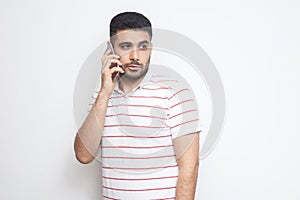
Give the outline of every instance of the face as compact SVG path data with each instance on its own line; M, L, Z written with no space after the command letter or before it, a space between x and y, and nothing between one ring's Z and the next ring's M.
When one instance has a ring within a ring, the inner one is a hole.
M141 30L125 30L123 31L118 31L114 43L114 49L116 54L120 56L120 60L123 65L122 68L124 69L125 73L123 77L134 80L138 79L142 77L147 73L149 65L152 47L152 45L150 40L150 36L148 32Z

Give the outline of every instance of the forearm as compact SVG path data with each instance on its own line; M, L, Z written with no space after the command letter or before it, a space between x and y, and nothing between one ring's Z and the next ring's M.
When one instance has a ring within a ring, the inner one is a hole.
M179 170L179 173L176 186L176 200L194 200L196 187L197 183L198 173L198 164L193 167L189 167L183 168L182 166Z
M75 140L74 144L74 148L77 160L82 163L86 164L91 162L96 156L98 152L102 134L104 125L105 118L109 97L110 96L100 92L96 100L84 122L78 131Z

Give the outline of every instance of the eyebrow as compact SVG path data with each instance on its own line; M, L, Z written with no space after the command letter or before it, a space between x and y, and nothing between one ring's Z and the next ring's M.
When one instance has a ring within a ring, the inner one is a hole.
M123 42L119 43L119 46L126 45L132 45L132 42ZM139 42L138 45L143 44L148 44L150 43L146 40Z
M118 46L120 46L127 44L125 45L131 45L133 43L129 42L122 42L118 44L120 45Z
M139 44L144 44L144 43L148 44L150 43L146 40L143 41L138 43Z

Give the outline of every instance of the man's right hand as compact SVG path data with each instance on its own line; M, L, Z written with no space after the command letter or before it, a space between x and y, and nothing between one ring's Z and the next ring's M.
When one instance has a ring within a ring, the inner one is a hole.
M112 50L111 49L107 49L109 50L106 50L101 60L102 62L102 67L101 74L102 72L101 85L101 92L109 96L111 95L113 90L115 86L115 82L112 79L113 73L118 73L116 72L123 73L124 73L124 70L120 67L111 67L112 64L116 64L120 66L122 66L122 64L119 59L120 59L120 56L112 54Z

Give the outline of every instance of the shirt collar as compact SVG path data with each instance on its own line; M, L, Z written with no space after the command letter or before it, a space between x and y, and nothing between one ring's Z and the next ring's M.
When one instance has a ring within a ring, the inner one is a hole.
M127 96L131 94L137 90L138 89L139 89L147 83L149 82L152 76L152 75L149 69L148 70L146 74L143 79L138 86L137 86L130 92L125 96ZM120 90L119 85L119 80L115 85L114 91L119 93L121 94L125 94Z

